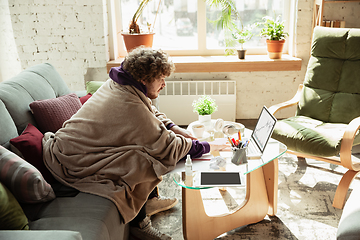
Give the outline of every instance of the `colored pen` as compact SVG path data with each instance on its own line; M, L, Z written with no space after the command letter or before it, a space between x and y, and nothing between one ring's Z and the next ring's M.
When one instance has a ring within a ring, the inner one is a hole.
M241 133L242 132L238 131L238 137L239 141L243 140L241 138Z
M229 136L228 139L228 140L231 146L234 147L234 145Z
M232 140L234 146L236 147L237 146L234 138L230 139Z

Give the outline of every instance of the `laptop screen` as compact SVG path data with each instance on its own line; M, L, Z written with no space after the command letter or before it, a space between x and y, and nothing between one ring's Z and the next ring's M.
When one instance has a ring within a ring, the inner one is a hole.
M256 144L260 151L263 153L267 143L273 132L277 119L270 113L268 109L264 106L262 109L259 117L253 132L252 133L251 137Z

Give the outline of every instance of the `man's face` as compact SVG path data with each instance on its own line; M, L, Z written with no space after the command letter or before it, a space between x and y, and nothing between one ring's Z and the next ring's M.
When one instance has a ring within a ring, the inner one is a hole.
M165 80L165 76L162 76L156 79L151 83L149 83L142 81L142 83L146 86L147 90L147 95L150 99L154 99L157 98L160 92L166 85Z

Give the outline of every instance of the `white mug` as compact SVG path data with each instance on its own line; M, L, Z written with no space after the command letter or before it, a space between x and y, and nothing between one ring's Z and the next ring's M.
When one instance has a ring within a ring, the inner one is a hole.
M204 124L196 123L197 124L193 124L192 127L192 131L195 137L199 139L202 138L205 130L205 128Z

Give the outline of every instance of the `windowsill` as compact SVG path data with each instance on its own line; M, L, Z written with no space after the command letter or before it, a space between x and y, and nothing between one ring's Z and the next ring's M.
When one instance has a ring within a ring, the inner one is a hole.
M271 59L266 55L246 55L246 59L242 60L238 59L237 56L173 56L171 58L175 65L175 73L205 72L242 72L265 71L301 71L302 59L283 54L281 59ZM107 62L107 72L113 67L121 66L120 65L124 58L121 58Z

